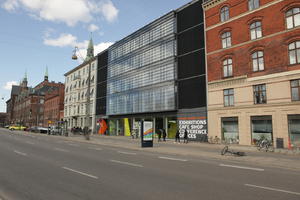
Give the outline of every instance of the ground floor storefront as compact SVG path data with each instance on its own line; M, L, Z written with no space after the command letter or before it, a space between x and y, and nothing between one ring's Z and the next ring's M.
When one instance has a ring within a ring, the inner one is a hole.
M208 137L216 137L225 142L230 143L235 143L245 145L255 145L258 140L265 138L272 142L276 148L285 148L300 147L300 109L299 105L288 105L264 106L265 107L260 106L243 108L234 108L210 111L208 111Z
M166 138L170 139L174 139L177 131L177 129L180 133L180 137L183 138L185 129L188 133L189 140L201 141L205 140L207 134L206 117L206 112L202 110L199 112L191 112L187 111L183 112L153 113L142 114L129 116L96 116L96 130L98 134L101 134L117 136L130 136L138 139L141 135L141 122L144 121L152 122L154 137L157 137L163 130L166 134Z
M79 128L83 129L86 126L87 122L86 117L85 115L81 115L79 116L73 116L64 118L65 123L66 121L67 127L70 131L73 128ZM95 133L95 125L96 127L95 120L95 116L93 115L94 116L90 116L89 121L90 128L92 131L92 133Z

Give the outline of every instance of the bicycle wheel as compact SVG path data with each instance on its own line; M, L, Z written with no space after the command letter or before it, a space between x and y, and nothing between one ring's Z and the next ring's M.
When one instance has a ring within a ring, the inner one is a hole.
M222 149L221 154L221 155L225 155L228 151L228 146L226 146Z

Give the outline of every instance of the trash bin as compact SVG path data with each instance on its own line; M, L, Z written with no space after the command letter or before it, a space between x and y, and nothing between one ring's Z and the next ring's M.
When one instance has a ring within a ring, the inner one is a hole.
M284 148L284 139L282 138L276 138L276 148Z

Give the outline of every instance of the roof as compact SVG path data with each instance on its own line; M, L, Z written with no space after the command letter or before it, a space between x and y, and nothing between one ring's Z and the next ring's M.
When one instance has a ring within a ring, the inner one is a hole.
M11 92L11 96L14 95L19 95L21 91L21 87L16 85L13 85L12 88Z

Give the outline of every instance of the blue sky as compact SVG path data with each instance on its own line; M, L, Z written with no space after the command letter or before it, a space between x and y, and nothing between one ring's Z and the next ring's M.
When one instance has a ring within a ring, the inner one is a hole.
M159 17L191 1L192 0L0 0L0 56L1 60L0 69L0 112L5 112L6 108L5 101L9 99L10 95L10 85L13 83L19 83L27 70L29 86L34 86L42 81L47 65L50 81L64 82L64 73L77 66L79 62L71 60L71 56L74 46L78 46L83 57L91 31L95 47L95 53L100 52L114 42L123 38Z

